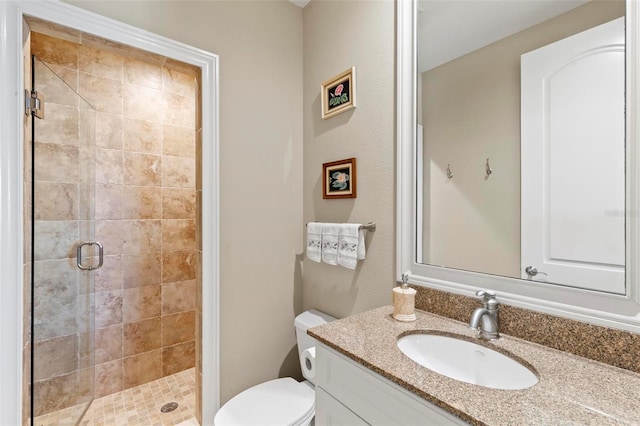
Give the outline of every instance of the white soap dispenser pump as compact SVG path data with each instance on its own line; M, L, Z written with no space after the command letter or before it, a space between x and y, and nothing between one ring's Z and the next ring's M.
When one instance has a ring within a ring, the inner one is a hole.
M415 309L415 300L416 290L408 286L408 274L404 273L402 276L402 285L393 288L393 308L394 306L393 318L399 321L409 322L416 320Z

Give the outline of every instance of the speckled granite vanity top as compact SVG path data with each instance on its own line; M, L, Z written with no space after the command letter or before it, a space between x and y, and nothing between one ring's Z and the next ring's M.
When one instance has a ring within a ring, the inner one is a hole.
M640 374L635 373L505 335L497 342L488 342L487 346L506 351L535 369L540 381L531 388L520 390L497 390L458 381L436 373L412 361L397 348L396 341L400 335L420 330L453 333L475 338L476 333L460 322L417 310L417 321L409 323L398 322L391 317L392 307L388 306L369 311L311 329L307 333L321 342L412 392L473 424L484 425L607 425L611 424L640 425Z

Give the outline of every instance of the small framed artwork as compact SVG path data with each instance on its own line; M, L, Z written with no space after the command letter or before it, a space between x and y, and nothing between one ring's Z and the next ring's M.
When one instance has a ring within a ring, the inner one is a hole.
M321 87L322 118L326 119L342 112L356 107L355 74L355 67L352 67L324 82Z
M356 198L357 194L356 189L356 157L347 159L323 164L323 199Z

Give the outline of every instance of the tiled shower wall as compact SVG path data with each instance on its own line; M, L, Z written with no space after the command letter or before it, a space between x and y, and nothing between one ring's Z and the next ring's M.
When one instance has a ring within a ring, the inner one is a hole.
M32 32L32 52L95 108L95 122L90 116L51 97L46 104L46 119L40 124L49 136L41 141L36 134L36 155L48 156L46 176L60 177L36 183L45 220L56 215L63 217L54 221L58 237L66 227L74 228L76 219L69 211L78 208L74 188L64 183L64 176L75 167L83 167L81 157L69 157L75 139L84 132L95 134L95 238L105 246L104 266L95 272L95 396L99 397L139 385L195 366L196 280L196 75L187 68L141 51L142 59L122 54L109 45L102 45L89 38L68 41ZM60 397L62 377L76 374L77 363L62 363L55 360L78 358L63 351L78 351L63 335L35 343L35 364L40 366L35 399L47 401L47 411L53 411L71 403ZM56 87L39 87L41 93L56 93ZM56 276L56 270L41 272L44 277ZM76 250L68 250L71 262Z

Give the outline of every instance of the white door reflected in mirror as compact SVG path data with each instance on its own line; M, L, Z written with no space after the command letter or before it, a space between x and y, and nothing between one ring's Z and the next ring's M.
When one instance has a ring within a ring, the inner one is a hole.
M521 62L521 116L522 214L521 263L522 277L618 294L625 294L625 122L624 118L625 98L624 88L625 46L624 17L612 21L522 55ZM527 273L526 268L532 264L545 275Z
M417 263L619 294L625 294L625 216L606 212L625 212L625 4L621 1L593 2L485 1L428 1L418 3L418 126L417 146L420 150L418 168ZM461 52L459 57L446 57L435 63L425 52L437 41ZM467 23L463 43L446 29L458 25L453 18L447 27L441 21L458 16ZM525 273L526 266L534 266L543 273L533 276ZM465 21L470 13L487 18ZM437 38L433 26L448 36ZM426 38L421 33L432 33L432 39Z

